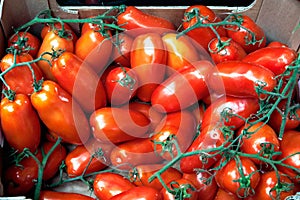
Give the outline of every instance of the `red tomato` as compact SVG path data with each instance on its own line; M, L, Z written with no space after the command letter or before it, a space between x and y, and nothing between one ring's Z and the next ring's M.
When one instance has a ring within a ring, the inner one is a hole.
M110 157L111 162L114 167L117 167L123 169L131 169L133 166L151 164L156 164L161 162L162 161L161 157L156 154L152 146L152 141L148 138L140 138L142 139L137 139L122 143L115 147L112 151Z
M159 180L156 178L151 182L150 183L148 179L155 173L165 165L159 164L152 164L148 165L139 165L134 168L137 170L137 174L133 174L132 180L131 180L135 185L140 186L144 186L151 187L157 190L161 190L163 187ZM182 175L180 171L175 168L171 167L166 169L161 175L162 180L166 183L182 178ZM133 170L130 170L131 173L134 173Z
M134 200L141 200L139 199L147 200L162 200L160 196L159 197L159 192L153 188L144 186L140 186L132 188L131 189L115 196L110 199L111 200L129 200L127 199Z
M270 69L275 75L279 75L283 73L286 69L297 57L297 52L292 49L285 47L266 47L255 51L247 55L242 61L252 63L264 66L266 68Z
M108 172L97 174L94 180L93 186L94 192L97 197L102 200L107 200L114 196L131 189L135 187L135 185L129 181L129 180L122 176L121 175L109 172Z
M196 172L188 174L183 174L183 178L189 180L195 187L197 191L198 195L198 199L205 200L213 200L215 196L218 189L218 187L214 178L213 178L211 182L206 182L205 180L209 178L210 178L211 175L207 173L203 172Z
M39 57L46 52L51 52L59 50L64 50L69 52L73 52L74 50L74 45L72 40L67 38L63 38L58 35L55 31L49 31L45 36L42 42L41 46L37 55L37 57ZM51 67L49 63L52 60L51 55L47 54L43 55L43 58L49 60L49 62L42 60L38 61L37 63L39 67L42 71L46 79L52 80L55 81L55 79L51 71Z
M78 57L74 54L70 52L64 52L57 58L52 61L51 71L53 75L61 87L74 97L81 106L85 112L90 113L94 111L105 106L107 102L106 97L105 89L97 74L84 62Z
M113 49L112 58L116 64L118 64L121 66L126 67L130 67L131 47L132 49L133 38L129 35L125 33L119 33L119 34L114 36L113 38L113 42L114 46Z
M64 146L60 145L58 145L51 154L48 159L46 164L44 168L43 179L44 180L48 180L54 177L58 171L60 166L64 160L67 154L66 148ZM54 144L53 142L45 142L42 146L43 152L46 154L50 151Z
M126 67L117 67L108 72L105 83L106 92L108 97L108 102L112 105L116 106L117 105L121 105L127 103L135 96L137 88L138 88L139 84L139 80L137 76L136 71Z
M221 113L226 111L230 114L234 114L244 118L248 118L252 114L256 113L258 111L259 107L258 100L254 98L244 98L226 97L222 97L217 100L210 105L206 110L204 114L201 127L202 127L202 129L208 126L212 126L221 122L225 124L224 125L229 127L233 130L235 130L242 126L245 122L241 119L240 118L235 116L227 117L227 119L222 117Z
M192 5L194 6L190 6L185 10L184 14L183 23L183 29L185 30L190 28L200 21L202 22L200 23L206 24L215 23L221 21L220 19L213 10L212 10L206 6L202 5ZM216 37L216 34L208 27L200 27L191 30L186 33L186 34L208 51L208 45L211 40ZM226 32L224 28L221 26L217 26L219 27L214 27L217 32L220 36L226 36Z
M268 47L287 47L289 46L279 41L274 41L270 42L267 46Z
M107 166L110 162L109 161L109 156L111 151L113 147L114 146L108 143L104 143L100 142L95 139L89 139L91 140L84 145L78 145L75 149L68 153L68 154L65 160L67 171L69 177L79 176L83 174L84 171L86 175L87 174L99 171L107 167ZM102 153L104 154L102 155L98 155Z
M276 85L276 82L274 73L268 69L260 65L245 62L241 61L228 61L217 64L216 68L212 69L211 75L208 81L209 87L213 90L223 94L224 93L230 96L243 97L259 97L255 89L255 86L258 86L259 83L264 84L263 90L270 92L273 90ZM264 98L265 95L260 94L259 98ZM223 81L223 84L220 83Z
M248 158L240 157L240 160L241 164L237 163L236 159L231 159L226 165L216 172L216 174L215 178L217 183L219 187L230 193L235 194L242 198L252 194L251 189L255 189L256 188L258 184L260 179L260 175L258 170L254 163L249 159ZM238 169L239 166L242 170L242 175ZM244 180L245 178L249 180L248 181ZM245 192L249 189L250 189L248 192Z
M163 18L159 17L149 14L144 11L141 10L134 6L126 6L120 13L117 17L117 25L127 30L133 30L125 32L133 36L136 36L140 34L152 32L162 34L166 32L171 30L175 30L175 27L172 22L169 21Z
M134 68L139 80L140 86L137 92L137 97L141 100L145 102L149 102L151 100L151 96L156 87L164 80L167 61L167 53L164 44L160 35L156 33L146 33L148 34L143 34L136 37L133 42L132 47L131 56L130 58L131 68Z
M17 94L14 99L15 100L10 100L6 97L1 100L1 127L6 140L11 147L19 152L22 152L24 148L29 148L30 151L33 152L35 151L40 143L41 133L41 128L39 118L32 106L30 99L27 95L21 94Z
M158 111L163 112L173 112L181 110L186 108L192 105L197 102L201 99L208 95L208 90L206 82L208 74L213 67L211 63L207 61L202 60L193 63L187 67L178 71L178 73L175 73L159 85L154 91L151 98L151 103Z
M188 110L190 110L196 119L197 124L200 125L202 124L203 117L206 109L204 104L202 103L204 102L197 102L197 103L188 108Z
M26 65L22 65L9 70L5 75L4 73L4 78L7 84L9 85L10 89L17 93L21 93L23 94L30 95L33 91L33 84L34 80L30 68ZM25 62L29 62L33 60L32 56L31 55L26 53L22 53L18 55L14 58L14 54L8 53L2 59L0 63L1 71L3 72L9 68L14 64L14 61L18 64ZM36 81L38 81L42 79L43 75L36 63L33 63L29 65L32 67Z
M239 198L235 195L227 192L220 188L219 188L217 193L214 199L215 200L239 200Z
M6 195L12 196L25 195L27 194L34 188L35 184L34 179L35 181L38 177L38 166L35 160L31 157L25 157L17 164L19 165L14 164L14 165L8 167L3 174L4 176L4 185L6 193ZM38 158L39 161L43 160L42 159L42 155L40 151L39 150L35 156Z
M39 38L29 32L22 32L22 31L14 34L9 38L8 43L8 47L9 47L13 46L14 48L22 51L23 52L28 52L31 56L35 58L37 54L41 44Z
M262 174L258 185L255 190L255 195L249 198L246 199L249 200L270 200L277 199L284 200L285 198L294 194L293 189L292 182L288 177L284 175L280 172L278 172L279 176L278 179L275 171L272 171ZM279 183L278 181L279 179L281 185L276 185ZM291 185L289 189L287 185ZM284 187L284 184L288 184L286 185Z
M177 33L166 33L162 38L163 41L166 47L167 53L167 64L168 68L167 70L168 74L170 74L174 73L174 71L178 70L186 66L191 64L191 63L199 60L200 56L197 51L197 50L193 45L192 40L188 37L184 35L183 35L179 37Z
M73 102L72 96L63 89L56 83L52 81L44 81L41 87L41 90L34 92L31 96L31 101L33 106L37 111L40 118L46 126L46 127L52 131L60 137L66 142L74 144L83 144L89 139L90 135L90 129L87 118L79 105L74 100Z
M135 138L144 137L149 128L150 122L148 118L141 113L133 110L129 110L120 108L105 107L95 111L90 117L90 123L95 138L103 142L110 142L115 144L118 143L134 139Z
M69 199L76 200L94 200L94 198L84 195L75 193L59 192L51 191L43 190L45 191L41 191L40 195L39 200L71 200Z
M282 163L295 168L299 170L300 168L300 161L299 163L300 153L299 155L300 149L299 143L300 141L300 132L292 130L287 130L283 135L283 137L281 141L280 140L280 145L281 155L279 155L278 160L284 159ZM280 165L278 166L279 170L288 175L294 180L299 182L299 176L298 178L299 173L298 173L293 170L282 166Z
M235 17L231 17L230 21L232 22L239 23L241 24L241 28L235 25L230 25L226 26L227 34L228 36L241 45L246 52L249 53L261 48L265 47L266 43L266 37L264 32L262 28L252 20L249 16L245 15L239 15ZM248 42L253 42L255 38L256 42L252 44ZM248 32L251 30L252 34Z
M166 188L164 188L160 191L160 195L161 195L163 200L174 200L178 199L187 200L197 200L198 198L198 194L195 187L192 183L192 182L186 179L182 178L169 182L167 185L168 188L174 191L179 190L186 190L186 193L191 197L186 197L184 198L183 194L185 193L177 191L176 194L172 194L167 191Z
M230 38L226 37L221 37L219 42L218 38L216 38L212 39L208 45L210 55L215 63L218 64L218 63L230 60L242 60L247 54L241 45Z
M279 141L275 132L269 125L262 123L264 122L259 122L249 127L249 124L244 125L246 126L241 127L237 133L237 135L239 135L244 134L242 137L242 140L240 148L242 152L250 154L258 154L262 157L264 157L272 159L277 159L275 158L278 157L271 154L270 155L268 149L264 150L262 153L263 146L262 145L264 142L267 148L272 148L271 145L274 147L273 151L275 152L279 152L280 147L279 145ZM263 162L257 159L251 159L254 163L258 164L262 164ZM248 135L243 133L243 131L247 131Z
M96 73L98 73L104 70L106 66L110 61L110 57L112 53L112 49L111 34L108 30L105 34L100 33L99 31L89 30L84 33L84 34L80 36L75 45L75 54L80 58L86 62L93 68Z

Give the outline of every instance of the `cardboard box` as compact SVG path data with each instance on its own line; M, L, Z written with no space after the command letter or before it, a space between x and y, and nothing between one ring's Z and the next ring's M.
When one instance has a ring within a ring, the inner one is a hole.
M248 15L258 23L264 30L267 36L268 41L278 40L288 45L299 52L300 48L300 29L295 31L295 27L300 24L300 1L296 0L256 0L252 5L246 8L232 7L211 7L218 14L222 16L233 12L240 12ZM95 15L101 13L107 9L107 7L63 7L59 6L55 0L1 0L0 15L1 22L0 33L0 56L3 56L5 52L6 40L13 32L13 28L22 25L31 19L42 10L50 9L55 17L66 18L83 18ZM178 26L181 22L184 10L187 7L182 6L180 7L138 7L148 13L163 17L168 19ZM41 28L41 25L36 25L29 31L38 34ZM73 28L79 32L79 25L72 24ZM2 142L1 136L0 132L0 142ZM0 159L0 166L2 164ZM1 195L1 188L0 190L0 197Z

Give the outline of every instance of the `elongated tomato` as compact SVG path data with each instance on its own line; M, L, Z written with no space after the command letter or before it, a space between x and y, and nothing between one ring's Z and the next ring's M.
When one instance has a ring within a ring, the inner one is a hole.
M90 129L88 121L84 113L78 103L72 99L71 95L63 89L56 83L52 81L48 80L43 82L39 91L34 92L31 96L32 105L37 111L40 118L46 126L49 129L66 142L73 144L83 144L89 139L90 135Z
M162 200L162 199L159 194L159 191L151 187L142 186L138 186L138 187L131 188L130 190L126 191L115 196L110 199L111 200L142 200Z
M46 190L42 190L40 194L39 200L70 200L68 199L77 200L95 200L92 197L77 193L59 192Z

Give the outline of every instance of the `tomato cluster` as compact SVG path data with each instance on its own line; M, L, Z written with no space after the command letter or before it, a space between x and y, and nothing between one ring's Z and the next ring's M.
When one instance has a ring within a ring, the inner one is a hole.
M282 200L299 191L300 159L300 132L298 128L300 123L297 85L300 61L295 51L279 41L267 43L264 31L248 16L241 14L231 14L222 20L212 9L202 5L191 6L185 10L182 25L178 28L169 20L149 14L133 6L122 5L87 19L65 20L46 15L43 21L48 20L37 37L27 31L22 31L28 25L24 25L8 40L8 52L2 59L0 64L4 95L1 101L1 125L6 142L8 165L4 167L4 183L6 196L26 195L35 199L99 199L103 200L140 199L155 200L188 199L192 200L245 199L253 200L276 199ZM93 195L57 191L54 187L74 181L81 181L93 190ZM72 29L71 23L81 23L79 34ZM40 18L36 17L33 21L39 23Z

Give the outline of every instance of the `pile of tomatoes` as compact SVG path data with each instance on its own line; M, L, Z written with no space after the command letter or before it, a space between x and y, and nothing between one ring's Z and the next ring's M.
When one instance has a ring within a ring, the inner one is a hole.
M9 39L7 53L0 62L4 96L1 101L1 127L5 138L6 164L3 175L6 196L24 195L36 199L96 199L104 200L135 199L160 200L179 199L201 200L240 199L255 200L276 199L283 200L299 191L300 158L300 133L298 129L300 122L297 86L300 59L295 51L279 41L267 43L264 31L248 16L241 14L232 14L222 19L212 10L202 5L189 6L182 17L182 25L178 28L169 20L146 13L133 6L121 5L101 14L85 19L64 19L54 18L46 11L43 19L40 14L30 22L22 27ZM81 181L93 190L84 194L56 191L56 187L73 181ZM43 22L44 26L38 37L30 33L29 26ZM70 23L80 23L80 33L75 33Z

